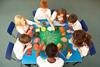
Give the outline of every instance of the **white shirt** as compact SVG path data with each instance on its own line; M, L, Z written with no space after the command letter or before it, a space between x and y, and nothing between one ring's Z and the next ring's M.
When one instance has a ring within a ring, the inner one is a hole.
M82 27L79 21L78 20L72 25L73 29L74 30L82 30Z
M73 45L72 45L73 50L77 50L77 48L80 53L81 57L87 56L87 55L89 51L89 47L86 45L82 47L79 48L74 46L74 45L72 42L71 38L69 41L69 43L72 43Z
M52 20L55 20L57 15L57 13L58 12L54 11L51 17Z
M37 19L46 19L46 16L51 17L51 11L48 7L47 9L42 8L38 8L36 12L35 17Z
M17 59L21 60L23 56L23 55L25 44L22 43L18 40L20 39L17 39L14 45L13 51Z
M21 34L27 33L25 32L27 31L29 26L27 25L22 27L20 26L16 26L16 30Z
M64 63L64 61L60 58L56 57L56 61L53 63L48 62L47 59L43 59L39 56L38 58L37 56L37 63L39 66L40 67L63 67Z
M81 57L87 56L87 55L89 51L89 47L85 45L86 46L81 47L78 49L81 55Z

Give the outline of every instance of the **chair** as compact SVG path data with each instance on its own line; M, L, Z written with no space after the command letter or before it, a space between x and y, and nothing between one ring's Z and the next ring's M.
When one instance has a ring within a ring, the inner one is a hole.
M80 22L82 26L82 29L87 32L88 31L88 27L85 22L86 21L82 20Z
M91 56L92 56L96 54L96 50L95 49L94 44L95 43L91 42L91 47L90 45L89 52Z
M15 25L13 21L11 21L9 25L7 30L8 34L14 36L12 37L16 38L14 34L13 35L13 31L15 27Z
M51 9L51 16L55 10L56 9Z
M36 10L34 9L33 8L32 15L35 16Z
M14 44L15 43L9 42L6 50L5 58L9 60L13 60L17 62L21 62L20 61L12 57L13 50ZM22 63L21 66L19 67L22 67Z
M9 42L7 48L5 56L6 59L11 60L11 59L15 60L17 60L13 58L12 55L14 44L15 43Z

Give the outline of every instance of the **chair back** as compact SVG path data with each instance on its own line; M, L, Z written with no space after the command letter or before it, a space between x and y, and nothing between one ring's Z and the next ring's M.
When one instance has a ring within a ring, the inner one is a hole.
M82 26L82 29L87 32L88 31L88 27L85 22L86 21L82 20L80 22Z
M51 16L55 10L56 9L51 9Z
M8 27L7 31L11 36L12 34L12 33L15 27L15 25L13 21L11 21Z
M13 59L12 58L13 46L14 48L14 43L10 42L9 41L6 51L5 58L9 60Z
M36 10L34 9L33 8L32 15L35 16Z
M90 45L89 52L91 56L92 56L96 54L96 50L93 42L91 42L91 47Z

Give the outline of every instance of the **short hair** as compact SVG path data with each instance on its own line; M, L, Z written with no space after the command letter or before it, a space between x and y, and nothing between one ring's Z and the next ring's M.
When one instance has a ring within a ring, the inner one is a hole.
M48 57L55 57L56 56L58 51L58 47L53 43L49 43L46 48L45 51Z
M74 30L73 37L73 42L77 47L81 47L85 45L89 46L87 47L91 46L91 38L90 34L89 34L86 32L82 30L76 30L75 32Z
M56 19L58 20L57 16L61 14L65 15L63 17L64 21L62 22L66 22L67 18L66 14L67 16L67 10L63 8L58 9L56 10L57 14Z
M48 8L48 5L47 0L40 0L40 8Z
M68 18L68 21L71 23L75 23L78 19L76 14L70 14Z
M21 34L19 37L19 41L24 44L25 44L31 41L31 37L29 35L25 34Z

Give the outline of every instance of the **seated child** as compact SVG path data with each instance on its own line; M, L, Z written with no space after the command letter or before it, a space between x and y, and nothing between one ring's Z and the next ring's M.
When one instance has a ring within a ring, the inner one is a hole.
M18 60L20 60L24 57L23 56L28 49L32 47L31 41L31 37L25 34L21 34L17 40L16 41L14 45L14 46L13 50L15 55Z
M67 30L68 33L72 33L76 30L82 30L82 27L79 21L78 20L77 15L73 14L70 14L68 18L68 23L69 27L73 29L72 31L71 29Z
M40 0L40 8L37 9L35 16L36 19L46 19L46 15L49 17L51 17L51 11L48 7L48 5L47 0Z
M57 9L56 12L55 10L51 18L51 20L55 20L53 22L54 26L65 26L65 24L67 20L67 13L66 9L60 8L61 9Z
M51 44L48 44L45 50L46 54L48 58L46 59L42 59L39 55L37 58L37 63L39 67L63 67L64 63L64 62L61 58L57 57L56 56L58 52L58 48L57 47L54 43L49 43Z
M20 34L25 34L28 29L30 26L30 25L34 25L32 24L39 26L37 27L41 27L41 25L37 23L31 21L27 19L20 15L16 15L14 19L16 28L17 30Z
M73 43L73 48L74 50L78 49L81 55L81 57L85 57L88 53L89 52L89 48L91 45L91 36L86 32L82 30L75 30L71 39L70 40L71 43Z

